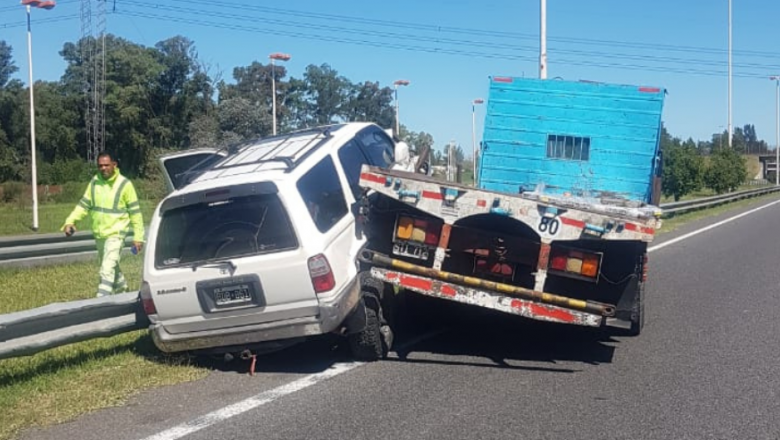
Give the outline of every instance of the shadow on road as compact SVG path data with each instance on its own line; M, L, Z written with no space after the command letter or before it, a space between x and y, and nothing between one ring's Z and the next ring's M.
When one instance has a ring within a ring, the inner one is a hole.
M386 361L391 362L424 363L567 373L577 372L572 363L595 365L612 362L617 341L604 332L583 327L554 324L528 320L498 312L420 296L410 302L404 316L397 325L394 352ZM326 334L275 352L257 355L255 373L281 373L310 374L324 371L336 363L353 361L346 338ZM236 357L227 362L223 355L165 355L141 342L137 349L151 359L163 362L189 362L201 367L226 373L245 374L249 371L251 361ZM437 336L409 344L421 336L443 328L448 330ZM568 365L557 365L564 362Z
M594 365L612 362L617 341L604 331L582 327L556 324L528 320L498 312L424 298L415 302L416 310L410 320L412 326L422 328L439 326L449 329L441 335L397 351L398 359L393 361L423 363L465 365L570 373L577 372L571 368L570 362ZM477 357L490 360L493 365L460 359ZM433 354L435 358L416 356L421 353ZM561 362L569 363L566 368L554 366ZM528 361L532 365L522 365Z

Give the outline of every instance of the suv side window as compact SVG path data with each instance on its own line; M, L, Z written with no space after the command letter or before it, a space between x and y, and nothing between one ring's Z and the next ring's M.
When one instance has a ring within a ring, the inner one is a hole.
M394 160L394 153L395 147L391 140L388 138L387 134L375 127L368 127L357 134L356 138L363 146L371 165L386 168L390 166Z
M300 178L297 184L297 188L318 230L323 233L329 230L349 212L335 166L331 156L327 156Z
M359 144L352 139L338 150L338 157L343 169L355 199L359 199L361 192L359 185L360 176L362 165L370 163L363 152Z

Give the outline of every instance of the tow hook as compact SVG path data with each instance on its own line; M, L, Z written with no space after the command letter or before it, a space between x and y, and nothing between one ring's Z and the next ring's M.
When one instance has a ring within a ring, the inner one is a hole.
M240 354L240 358L243 360L251 360L249 371L249 376L255 376L256 360L257 355L251 351L245 348Z

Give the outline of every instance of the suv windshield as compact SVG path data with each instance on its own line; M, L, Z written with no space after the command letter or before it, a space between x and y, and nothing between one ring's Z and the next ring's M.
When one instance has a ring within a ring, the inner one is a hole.
M239 197L212 202L194 204L164 212L157 238L155 257L155 265L159 268L172 267L219 259L283 251L297 248L298 243L287 214L277 194Z

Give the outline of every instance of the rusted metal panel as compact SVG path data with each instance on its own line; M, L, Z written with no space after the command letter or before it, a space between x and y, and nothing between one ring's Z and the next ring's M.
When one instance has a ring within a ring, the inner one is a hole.
M561 196L549 196L531 193L515 194L500 193L437 180L418 174L386 170L365 165L362 170L360 184L364 188L372 190L415 207L439 218L450 224L466 217L483 214L504 215L525 223L535 231L543 242L574 240L591 237L606 240L625 240L651 242L656 232L661 226L660 209L652 206L634 207L589 203L583 200Z
M536 320L558 323L563 323L583 326L600 327L604 319L600 315L538 302L471 287L462 286L422 276L409 274L378 267L373 267L371 271L372 276L380 280L424 295L491 309Z

